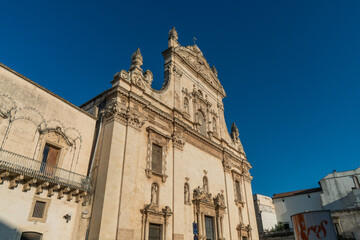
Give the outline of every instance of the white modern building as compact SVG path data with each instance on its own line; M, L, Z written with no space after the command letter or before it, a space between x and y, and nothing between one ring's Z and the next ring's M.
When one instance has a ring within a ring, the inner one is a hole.
M295 214L307 211L314 211L322 209L320 197L321 192L321 188L311 188L313 189L308 189L289 192L274 194L273 198L273 203L275 207L276 216L278 222L284 223L285 228L292 228L291 216Z

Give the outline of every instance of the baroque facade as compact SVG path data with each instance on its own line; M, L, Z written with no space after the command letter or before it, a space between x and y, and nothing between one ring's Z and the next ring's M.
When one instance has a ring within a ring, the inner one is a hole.
M36 159L46 165L61 167L70 172L84 176L77 188L71 185L57 186L51 178L32 185L33 192L28 197L34 202L39 195L36 190L40 185L45 189L43 199L50 201L48 213L50 213L53 202L60 204L58 209L66 208L66 204L74 203L74 219L63 223L72 228L73 235L67 239L163 239L194 239L194 230L199 239L258 239L258 235L251 186L252 177L249 172L251 166L247 159L239 137L239 132L234 122L229 135L224 117L224 108L222 100L226 95L218 77L215 67L210 67L199 48L195 45L185 47L179 44L177 31L173 28L169 32L168 49L163 52L165 63L164 83L161 90L154 90L151 86L154 77L151 71L142 69L143 58L139 49L132 55L130 70L122 70L114 75L111 88L90 100L78 108L62 100L62 104L66 106L61 115L38 107L42 100L37 98L31 107L42 115L47 111L50 119L62 118L68 125L42 125L38 123L26 138L19 137L21 129L14 133L19 139L0 150L26 156L30 159ZM38 177L17 180L22 173L2 168L1 174L8 174L4 179L10 182L27 183L48 172L53 176L53 170L48 170L37 167ZM1 111L3 129L0 136L7 140L7 126L10 122L11 106ZM76 129L82 136L82 148L74 147L76 138L67 129ZM15 145L23 141L33 141L35 147L28 146L29 150L19 152ZM68 194L67 200L51 199L50 193L61 193ZM34 227L30 231L48 234L41 229ZM31 218L26 220L28 225L34 225ZM17 75L6 68L7 75ZM5 96L8 88L0 88ZM27 95L18 101L25 103ZM53 94L47 92L48 95L59 101ZM0 217L6 218L7 214L0 213ZM72 201L72 195L78 199Z

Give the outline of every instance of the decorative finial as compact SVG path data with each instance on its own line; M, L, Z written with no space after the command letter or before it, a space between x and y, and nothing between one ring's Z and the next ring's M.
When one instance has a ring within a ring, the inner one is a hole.
M173 39L177 41L178 39L178 34L174 26L169 32L169 39Z
M140 68L143 64L143 58L140 51L140 48L138 48L133 54L131 58L131 65L130 70L131 70L135 68Z
M194 46L195 45L196 45L197 38L195 37L193 37Z
M231 136L234 142L239 142L239 132L237 127L234 121L231 127Z
M212 65L211 69L215 75L217 77L218 77L218 73L214 65L213 67Z

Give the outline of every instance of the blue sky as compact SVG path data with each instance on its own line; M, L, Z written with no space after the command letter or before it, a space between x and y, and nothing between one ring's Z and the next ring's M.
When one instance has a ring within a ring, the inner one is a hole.
M154 74L154 88L160 88L163 80L163 60L161 52L167 48L167 38L169 29L175 26L179 34L179 42L183 45L193 44L192 38L197 37L197 43L210 64L216 66L220 79L228 96L224 99L226 120L229 128L233 120L237 124L248 159L253 166L253 192L267 195L294 190L317 187L320 179L335 169L339 171L353 169L359 166L360 127L359 95L360 89L360 0L334 1L249 0L232 2L222 1L8 1L0 2L0 61L71 102L79 105L110 87L112 76L119 70L129 68L131 54L140 46L144 59L144 69L150 69Z

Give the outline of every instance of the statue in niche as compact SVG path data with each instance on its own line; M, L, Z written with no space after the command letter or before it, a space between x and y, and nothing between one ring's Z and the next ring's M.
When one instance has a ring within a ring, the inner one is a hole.
M216 132L217 131L216 120L217 119L213 118L213 132Z
M185 204L189 204L190 202L190 192L189 185L186 183L185 182L184 189L184 202Z
M152 184L151 193L151 204L154 205L158 205L158 192L159 188L157 184L153 183L155 184Z
M203 189L205 193L208 193L209 191L208 184L208 180L206 176L204 176L203 181Z
M185 96L184 101L184 111L187 113L189 113L189 102L187 98Z

